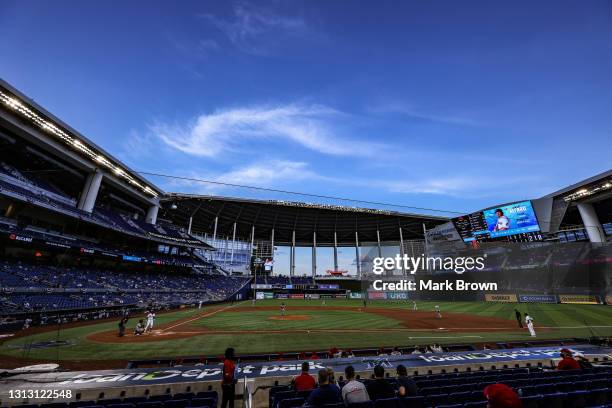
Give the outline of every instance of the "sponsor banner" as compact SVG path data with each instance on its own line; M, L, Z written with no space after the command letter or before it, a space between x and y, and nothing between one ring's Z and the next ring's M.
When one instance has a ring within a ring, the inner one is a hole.
M376 291L368 291L368 299L374 299L372 300L383 299L387 299L387 294L386 292Z
M274 299L274 293L272 292L264 292L264 299Z
M9 239L11 240L29 243L32 243L33 239L32 237L19 235L12 233L9 234Z
M517 296L514 294L485 294L485 301L490 302L497 302L514 303L518 301Z
M333 298L333 295L329 294L320 294L320 299L329 299Z
M589 295L559 295L559 299L560 303L583 304L598 304L599 300L598 297Z
M256 300L263 300L264 298L264 293L262 292L256 292Z
M408 293L404 292L388 292L387 294L387 298L393 300L407 300L408 298Z
M612 295L607 295L605 299L606 300L606 304L608 305L612 305Z
M519 294L518 299L519 297L519 302L526 303L557 303L558 301L556 295L525 295Z
M65 244L49 241L45 241L45 244L49 246L57 247L66 249L70 249L72 247L70 246Z
M218 365L178 366L170 368L152 368L70 372L60 372L23 375L12 377L9 384L0 384L0 396L7 394L9 389L33 388L44 389L48 388L59 389L106 389L110 387L127 387L211 381L217 382L221 380L223 368ZM352 365L356 371L370 373L377 364L393 371L400 363L411 371L420 368L431 368L453 364L487 364L499 366L503 363L514 363L520 361L548 361L558 357L561 348L568 348L575 352L579 351L586 355L604 356L611 353L612 349L589 345L575 345L570 347L564 346L446 353L435 354L348 358L310 361L310 371L331 367L335 373L342 373L348 365ZM270 377L287 377L300 374L302 360L275 362L257 362L241 364L237 369L236 379Z
M272 285L268 284L252 284L252 288L255 289L272 289Z
M347 297L347 295L345 294L336 294L332 295L333 298L340 299L346 299Z
M291 299L305 299L304 294L290 294L289 297Z
M275 294L275 297L278 299L288 299L288 294L280 293L279 294Z
M305 294L305 298L308 299L320 299L320 295L316 293L312 293L314 294Z
M360 292L350 292L349 296L351 300L352 299L361 299L363 298L363 294Z

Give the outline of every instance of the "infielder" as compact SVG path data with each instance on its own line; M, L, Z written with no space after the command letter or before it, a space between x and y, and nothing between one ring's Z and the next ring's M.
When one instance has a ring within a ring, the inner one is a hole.
M413 306L412 310L415 311L419 310L418 309L416 301L413 301Z
M281 305L281 315L284 316L285 314L286 306L284 302Z
M442 318L442 315L441 314L439 305L435 305L435 311L437 315L437 318L440 319Z
M147 316L147 320L144 331L147 332L153 329L154 325L155 314L152 310L148 312Z
M532 337L536 337L536 333L534 329L533 323L533 319L529 315L528 313L525 313L525 322L530 333L530 334Z

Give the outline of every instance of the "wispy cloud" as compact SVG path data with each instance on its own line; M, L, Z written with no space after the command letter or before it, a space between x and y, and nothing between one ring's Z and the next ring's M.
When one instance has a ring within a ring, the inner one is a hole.
M304 20L298 17L281 15L269 9L243 2L239 2L232 5L232 16L226 19L210 14L203 14L199 16L209 22L224 34L230 43L238 49L249 54L262 55L268 54L279 42L292 35L297 36L302 36L308 33L310 29Z
M453 114L428 111L422 108L402 103L389 103L370 107L368 111L375 114L396 114L415 119L432 122L477 127L487 126L487 124L464 115L460 114Z
M380 186L392 193L411 194L432 194L459 197L469 195L472 197L496 197L506 196L511 194L516 196L516 191L520 191L524 196L529 196L540 189L531 187L536 186L541 179L541 176L528 176L506 177L501 180L481 174L477 175L450 176L426 178L415 180L387 181L380 183Z
M327 178L316 173L310 169L307 163L303 162L296 162L284 160L273 160L262 163L254 163L225 173L216 177L216 181L226 183L247 185L264 186L268 187L280 182L311 180L326 180Z
M364 142L336 135L332 124L342 113L321 105L309 105L290 104L285 106L240 108L220 111L199 116L191 125L173 125L160 123L150 126L150 130L166 144L187 154L204 157L213 157L225 151L240 151L246 142L268 141L275 139L295 143L313 151L330 155L353 156L369 156L375 154L385 147L381 143Z

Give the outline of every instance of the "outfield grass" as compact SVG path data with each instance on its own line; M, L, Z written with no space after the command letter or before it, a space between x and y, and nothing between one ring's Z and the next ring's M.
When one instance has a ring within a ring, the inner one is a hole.
M184 326L198 331L203 328L218 330L305 330L294 333L209 334L180 339L165 340L160 335L160 340L142 343L107 344L90 341L86 337L92 333L117 330L117 322L109 322L37 334L5 341L0 347L0 362L2 354L17 357L25 357L44 360L108 360L195 355L220 355L227 346L234 346L238 353L247 353L324 350L334 346L344 348L370 347L440 343L513 341L530 339L527 331L505 332L396 332L392 330L376 333L361 332L355 333L308 333L307 330L374 329L395 329L401 327L398 321L389 317L349 310L326 310L331 306L362 307L363 303L357 300L326 300L326 306L315 300L285 300L288 314L308 315L312 319L301 321L276 321L268 318L280 314L278 310L223 311L189 323ZM556 329L538 331L538 339L570 337L612 336L612 307L596 305L519 304L468 302L438 302L443 312L455 312L514 320L514 308L518 307L523 314L527 310L535 319L536 329L548 326ZM198 315L202 310L190 309L159 315L156 325L162 325ZM70 345L57 348L22 350L29 344L57 339L69 341ZM377 301L369 303L368 307L401 308L411 310L412 302L393 302ZM280 307L280 300L257 301L257 306L269 306ZM432 311L435 303L429 302L419 302L419 311ZM319 310L291 310L300 306L321 306ZM128 325L128 330L132 329L137 320L133 318ZM251 306L250 301L233 306ZM207 310L213 311L226 305L222 305Z

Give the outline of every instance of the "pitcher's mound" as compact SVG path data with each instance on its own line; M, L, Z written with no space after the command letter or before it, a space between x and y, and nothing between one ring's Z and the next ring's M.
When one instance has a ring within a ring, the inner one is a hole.
M299 321L310 320L312 316L306 315L286 315L284 316L279 315L275 316L271 316L267 318L271 320L294 321Z

